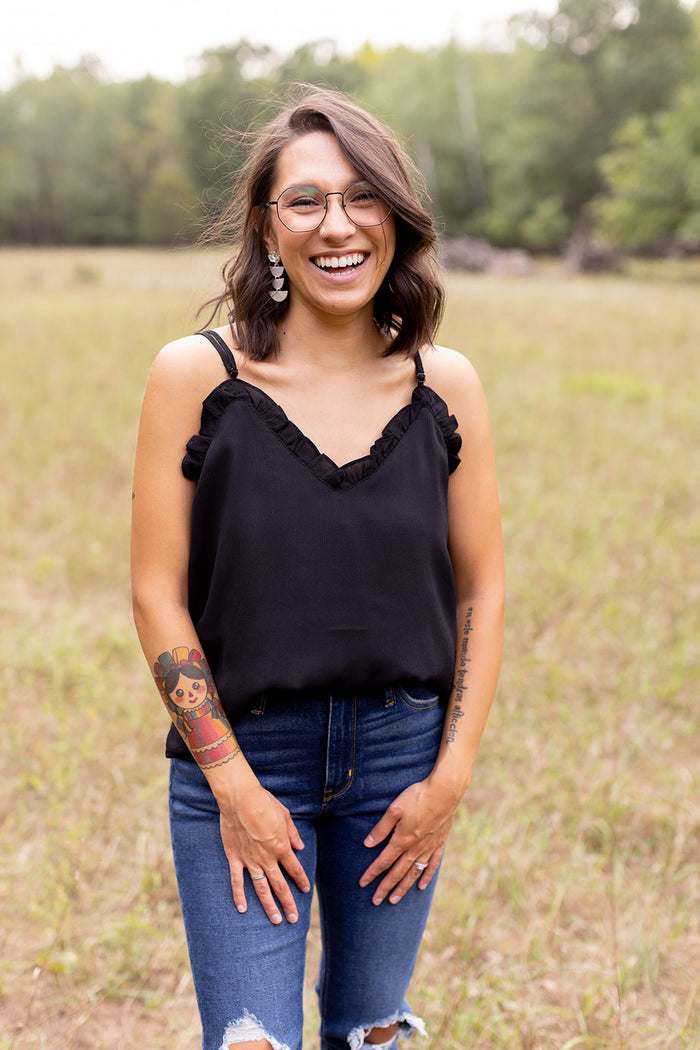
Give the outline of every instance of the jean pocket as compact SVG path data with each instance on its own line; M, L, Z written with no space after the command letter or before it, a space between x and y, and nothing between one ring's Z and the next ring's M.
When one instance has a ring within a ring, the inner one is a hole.
M440 704L440 696L431 685L412 683L401 683L395 687L395 692L398 699L411 708L422 709L434 708Z

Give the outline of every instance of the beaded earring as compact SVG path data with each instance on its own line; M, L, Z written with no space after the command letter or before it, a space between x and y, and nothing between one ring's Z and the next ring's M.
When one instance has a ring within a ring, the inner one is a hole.
M272 287L267 294L276 302L282 302L288 297L288 290L282 290L284 279L284 268L281 262L281 258L279 254L276 250L272 250L268 254L269 267L272 278Z

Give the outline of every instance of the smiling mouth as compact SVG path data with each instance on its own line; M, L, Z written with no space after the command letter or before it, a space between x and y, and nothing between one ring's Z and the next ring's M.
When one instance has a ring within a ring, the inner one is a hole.
M316 257L312 260L315 266L323 270L353 269L361 265L366 260L366 253L351 253L347 255L339 256L320 256Z

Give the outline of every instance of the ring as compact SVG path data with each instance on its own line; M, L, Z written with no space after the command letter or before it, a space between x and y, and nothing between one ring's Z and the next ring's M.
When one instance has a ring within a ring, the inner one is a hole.
M255 881L265 879L266 877L265 873L254 875L253 874L249 872L251 879Z
M414 866L421 872L425 870L428 866L428 863L424 863L417 861L415 863L414 861Z

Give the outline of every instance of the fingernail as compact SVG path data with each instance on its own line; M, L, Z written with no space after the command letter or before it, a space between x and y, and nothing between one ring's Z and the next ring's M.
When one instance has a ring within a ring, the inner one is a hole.
M239 913L245 913L246 909L247 908L243 905L238 905L238 909Z
M281 915L278 913L274 913L271 917L271 921L274 923L278 924L282 922Z
M361 879L359 883L360 887L365 888L368 884L368 880L364 879Z
M368 847L370 847L374 845L374 840L372 836L370 834L364 841L364 845Z
M382 902L382 898L380 897L378 898L373 898L372 903L377 906L381 904Z
M400 897L399 895L394 895L389 898L391 904L395 904L399 902L401 898Z
M287 917L288 922L292 923L296 923L298 919L298 915L295 913L290 913Z

